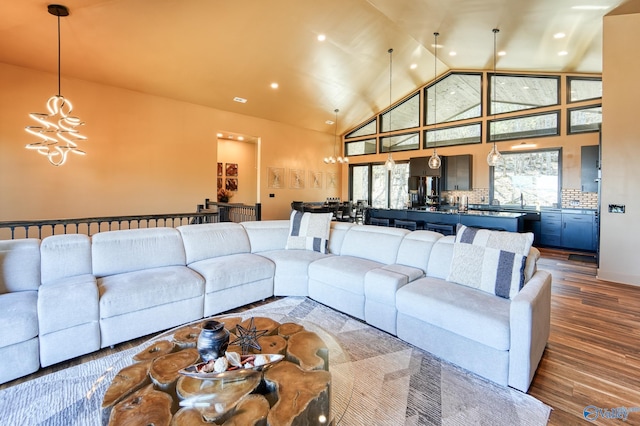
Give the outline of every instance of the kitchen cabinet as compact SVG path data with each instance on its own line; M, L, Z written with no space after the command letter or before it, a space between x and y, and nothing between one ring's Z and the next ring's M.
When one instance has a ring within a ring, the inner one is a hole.
M554 210L552 211L544 210L541 211L540 238L540 244L547 246L561 246L562 230L562 214L561 210Z
M443 190L447 191L462 190L472 190L472 155L457 155L444 157L443 165L444 169Z
M541 226L540 241L541 245L558 247L569 249L588 251L597 251L597 228L598 224L595 211L590 210L558 209L541 210Z
M579 250L595 251L594 230L594 214L570 213L562 213L562 230L561 247Z
M409 165L410 171L410 176L431 176L440 177L442 167L437 169L433 169L429 167L428 162L430 157L415 157L410 159Z
M597 184L599 165L599 145L594 145L590 146L581 146L581 180L582 192L598 192L598 184Z

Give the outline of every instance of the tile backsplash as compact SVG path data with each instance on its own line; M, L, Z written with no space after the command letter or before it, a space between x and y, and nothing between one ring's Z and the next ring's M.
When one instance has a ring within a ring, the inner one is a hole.
M558 207L568 208L597 209L598 198L597 193L591 192L583 192L578 189L563 188L562 190L561 199L562 205ZM489 188L475 188L470 191L446 191L441 194L443 200L446 200L448 196L460 197L467 196L469 204L489 204Z

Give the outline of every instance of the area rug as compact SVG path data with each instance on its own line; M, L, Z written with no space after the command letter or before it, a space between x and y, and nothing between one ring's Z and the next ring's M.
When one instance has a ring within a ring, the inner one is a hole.
M367 324L304 297L288 297L242 312L242 316L251 315L269 316L281 322L304 321L314 324L329 332L348 356L346 362L338 368L349 368L351 380L348 395L337 395L345 408L336 419L336 424L351 426L368 425L511 425L547 425L551 408L530 396L510 388L502 387L435 357ZM38 378L7 389L0 392L0 425L35 425L78 426L101 425L100 402L110 380L99 380L106 377L105 371L119 371L140 348L133 348Z

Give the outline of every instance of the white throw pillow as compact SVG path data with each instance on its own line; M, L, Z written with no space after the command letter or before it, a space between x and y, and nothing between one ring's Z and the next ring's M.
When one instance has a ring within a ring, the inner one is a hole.
M292 210L290 218L290 226L286 249L310 250L324 253L328 253L328 241L331 221L333 213L311 213L307 212L303 213L295 210Z
M463 225L458 228L455 241L451 269L447 280L453 282L475 288L505 298L513 298L525 284L525 267L527 258L533 242L533 234L497 231L467 227Z

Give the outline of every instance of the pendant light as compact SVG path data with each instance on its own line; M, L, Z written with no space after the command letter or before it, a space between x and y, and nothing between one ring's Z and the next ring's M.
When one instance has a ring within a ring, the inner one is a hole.
M390 107L389 112L389 130L391 130L391 124L392 126L391 118L392 108L391 110L392 100L392 56L393 50L391 47L388 51L389 55L389 103ZM385 168L390 171L394 171L393 170L395 166L395 161L393 160L390 148L389 149L388 157L385 163Z
M495 28L492 30L494 35L493 72L492 94L491 98L492 102L491 111L494 118L495 118L496 91L497 81L496 70L497 48L497 44L496 40L499 29ZM499 164L502 158L500 153L497 148L496 142L494 140L493 146L490 152L487 157L487 162L489 166L493 167Z
M26 148L46 156L52 165L59 166L65 163L69 152L84 155L85 151L79 150L76 141L88 139L75 128L85 124L79 118L71 115L72 103L61 95L60 86L60 61L60 18L68 16L69 12L68 8L62 5L50 4L47 11L58 18L58 94L50 97L47 103L48 113L30 113L29 117L35 121L37 125L26 126L25 130L41 140L27 144Z
M336 146L338 137L337 133L338 123L338 115L339 109L334 109L335 116L334 125L335 123L334 135L333 156L325 157L323 161L328 164L334 164L337 162L341 164L347 164L349 161L348 157L336 156Z
M434 139L434 148L432 156L429 159L428 164L431 169L436 169L440 168L441 164L441 159L437 153L437 135ZM435 82L433 86L434 91L433 95L434 115L434 136L437 126L438 119L437 114L437 85ZM437 75L437 57L438 43L437 41L439 34L438 32L434 32L434 82Z

